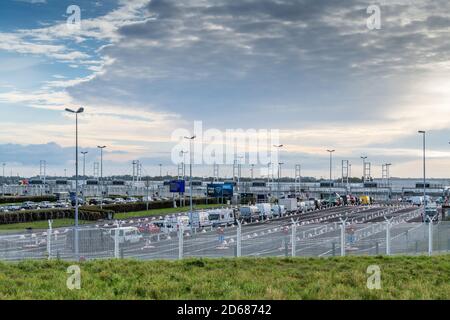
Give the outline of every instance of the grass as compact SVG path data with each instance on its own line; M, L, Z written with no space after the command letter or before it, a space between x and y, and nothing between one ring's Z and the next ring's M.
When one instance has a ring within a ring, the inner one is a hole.
M174 208L154 209L147 211L142 211L123 213L115 213L115 219L122 219L142 217L155 216L162 216L175 213L181 212L185 212L189 211L190 207L183 207L179 208ZM37 221L35 222L21 223L0 225L0 231L13 231L22 231L27 228L40 229L48 229L48 223L45 219L45 221ZM53 228L73 226L74 222L73 219L54 219L53 222ZM212 204L208 205L197 205L193 207L196 209L203 209L221 207L225 205L221 205ZM79 224L94 224L95 222L91 221L87 221L79 220Z
M115 219L123 219L134 218L154 216L162 216L175 213L184 212L188 212L190 209L189 205L185 207L173 208L154 209L147 211L141 211L122 213L116 213L114 216ZM213 208L224 207L227 205L210 204L206 205L205 203L201 205L194 205L194 209L206 209Z
M0 299L222 299L402 299L450 299L450 255L429 257L353 257L322 259L313 258L215 259L191 259L180 261L154 261L144 262L129 260L101 260L77 263L81 269L81 290L69 290L66 286L68 275L65 270L73 263L58 261L27 261L16 264L8 263L0 263ZM378 265L381 269L381 290L370 290L366 287L367 277L366 270L369 265Z
M48 221L46 220L42 220L44 221L39 221L24 223L8 224L0 225L0 232L1 230L16 231L22 231L27 228L40 229L48 229ZM52 227L55 228L70 226L74 225L74 220L72 219L54 219L53 222ZM79 220L79 224L85 224L94 223L91 221L87 221Z

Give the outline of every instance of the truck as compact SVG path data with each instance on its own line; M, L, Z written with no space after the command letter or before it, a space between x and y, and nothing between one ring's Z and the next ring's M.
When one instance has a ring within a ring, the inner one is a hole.
M286 207L283 205L273 204L271 210L272 208L273 215L277 217L281 217L285 215L287 212Z
M250 222L254 221L259 219L260 215L260 211L259 211L258 207L254 206L241 206L239 212L239 218L245 221Z
M438 217L438 207L436 203L430 203L425 206L425 212L424 216L422 213L422 222L429 222L429 220L433 218L437 219Z
M361 196L359 197L360 201L360 204L363 205L369 205L371 204L371 200L369 196L363 195L365 196Z
M269 219L273 217L272 207L270 203L258 203L260 204L256 204L256 206L259 210L260 214L260 220L264 220Z
M284 206L286 209L288 211L293 212L291 211L296 211L298 210L298 206L297 199L295 198L289 198L285 199L281 199L279 200L279 204Z

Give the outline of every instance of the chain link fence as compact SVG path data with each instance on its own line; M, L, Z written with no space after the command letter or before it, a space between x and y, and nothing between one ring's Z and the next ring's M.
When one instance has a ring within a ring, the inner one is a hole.
M258 223L239 224L214 228L210 226L192 229L182 225L177 228L163 232L156 230L143 231L134 226L107 225L81 228L52 229L40 233L28 232L0 236L0 260L9 261L17 261L27 259L62 259L67 260L121 258L132 258L145 260L156 259L179 259L193 257L221 258L226 257L281 257L290 256L323 257L355 255L393 255L446 254L450 252L450 222L441 221L425 222L410 222L420 220L421 209L387 208L380 207L343 214L330 211L324 216L311 218L307 220L297 216L281 220L269 220ZM390 216L395 210L399 214ZM367 222L379 219L377 222Z

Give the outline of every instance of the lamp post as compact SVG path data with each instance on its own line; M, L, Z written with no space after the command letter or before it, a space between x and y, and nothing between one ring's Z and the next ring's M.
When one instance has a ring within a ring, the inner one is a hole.
M329 174L330 180L329 178L330 194L329 196L331 201L332 187L332 155L335 151L334 149L332 150L327 150L328 153L329 151L330 157L330 166L329 170L330 170Z
M189 186L190 192L190 205L189 220L192 228L192 217L193 207L192 196L193 198L192 189L192 165L193 159L192 144L193 140L197 137L194 135L193 136L187 137L185 136L184 138L188 140L189 140L189 144L190 162L190 188Z
M78 114L80 114L84 112L84 107L83 109L82 107L75 111L71 109L67 108L64 110L75 115L76 124L75 122L76 143L76 147L75 154L76 152L75 167L76 167L75 174L76 190L75 195L75 230L74 234L75 234L74 238L75 244L74 243L75 250L75 254L77 261L79 258L79 252L78 229L79 225L78 216L78 187L79 189L78 182Z
M100 206L101 210L103 207L103 149L107 148L105 147L107 146L97 146L98 149L100 149L100 154L101 158L100 165L100 177L101 195L101 200Z
M362 182L366 181L365 180L365 161L367 158L367 156L361 156L362 162L363 160L363 165L362 169L363 173L362 178Z
M83 156L83 175L84 179L86 177L85 170L85 163L86 165L85 161L85 157L88 152L89 151L82 151L81 153Z
M280 167L282 163L279 162L278 165L278 174L277 191L277 199L279 214L281 216L279 201L280 199L280 183L281 167ZM277 148L278 151L277 152L279 153L281 149L284 145L282 144L278 144L280 145L273 145L273 147Z
M186 181L186 173L185 171L186 157L185 157L188 152L188 151L181 150L180 153L181 154L183 158L182 169L183 176L183 180ZM183 208L185 205L185 194L183 191Z
M5 169L6 163L4 163L2 164L3 168L3 179L2 184L3 186L2 191L2 195L5 196L5 186L6 182L5 177Z
M423 189L424 205L424 209L425 211L426 201L426 131L422 130L419 130L418 133L423 135ZM425 216L424 214L424 218L425 220Z

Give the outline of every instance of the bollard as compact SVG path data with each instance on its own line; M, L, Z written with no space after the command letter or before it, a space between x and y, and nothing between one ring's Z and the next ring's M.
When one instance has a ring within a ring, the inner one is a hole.
M418 251L418 240L416 240L415 243L415 252L417 255Z
M120 248L120 258L123 259L124 259L124 248Z
M379 255L379 244L378 240L375 244L376 254L377 255Z
M333 242L332 245L332 256L334 257L336 254L336 242Z
M448 238L447 249L447 251L450 251L450 238Z

